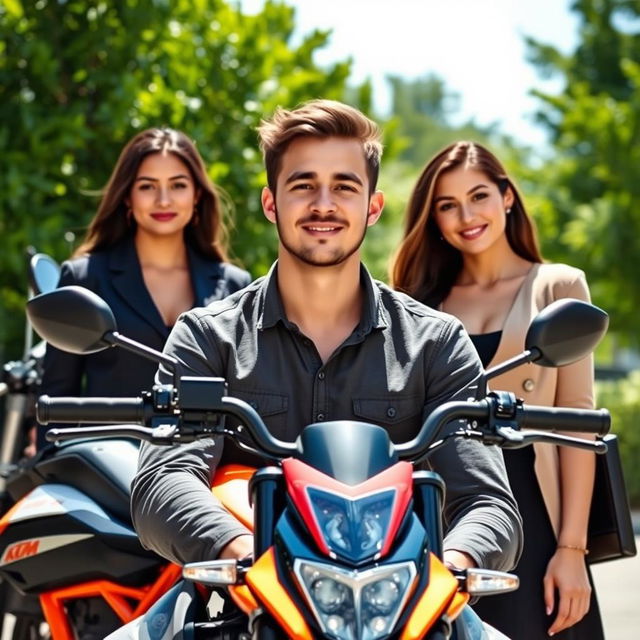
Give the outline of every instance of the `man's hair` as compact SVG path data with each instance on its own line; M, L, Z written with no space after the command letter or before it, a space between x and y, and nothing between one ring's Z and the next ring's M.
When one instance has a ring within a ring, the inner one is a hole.
M356 139L362 144L367 170L370 194L375 191L382 152L381 135L378 125L355 108L337 101L320 99L308 102L291 111L279 107L270 120L263 120L258 129L261 149L263 153L269 189L275 194L277 178L281 168L282 157L293 140L300 137L323 138L335 137Z

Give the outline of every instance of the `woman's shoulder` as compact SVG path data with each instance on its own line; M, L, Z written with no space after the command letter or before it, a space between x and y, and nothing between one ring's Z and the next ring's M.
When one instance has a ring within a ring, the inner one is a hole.
M578 268L562 263L541 263L537 265L537 271L535 275L535 279L553 284L572 284L579 280L586 280L584 271Z
M546 304L558 298L571 297L589 299L589 292L585 273L581 269L562 263L542 263L538 265L535 275L534 289L544 298Z
M228 282L230 286L234 286L232 290L237 290L245 287L253 280L249 272L233 264L225 262L221 262L220 267L222 270L224 279Z

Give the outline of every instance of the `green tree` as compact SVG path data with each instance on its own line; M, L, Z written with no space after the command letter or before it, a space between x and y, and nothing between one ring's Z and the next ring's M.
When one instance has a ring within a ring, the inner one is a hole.
M640 37L637 26L640 15L640 2L628 0L576 0L571 8L580 18L579 46L569 55L562 55L557 49L529 39L530 58L544 74L560 76L565 86L558 94L535 93L542 100L538 118L550 133L554 158L530 177L543 197L538 204L538 216L546 255L550 258L565 261L585 269L590 280L594 300L610 312L612 330L625 342L638 345L637 310L640 305L639 269L637 258L640 253L640 180L637 173L640 162Z
M296 20L293 9L280 2L268 1L257 15L245 15L234 2L223 0L124 0L117 2L82 0L3 1L0 5L0 232L2 243L0 258L0 356L13 357L19 354L26 289L24 248L31 244L61 260L70 254L63 232L70 230L80 235L95 210L96 198L89 196L105 184L122 145L138 130L163 124L184 130L196 140L213 180L226 191L236 210L233 251L255 275L263 274L275 255L275 236L260 213L259 196L264 177L255 129L264 115L272 112L278 104L293 105L313 97L343 98L350 65L346 60L321 69L314 63L313 54L328 41L328 31L313 31L295 46L290 43Z

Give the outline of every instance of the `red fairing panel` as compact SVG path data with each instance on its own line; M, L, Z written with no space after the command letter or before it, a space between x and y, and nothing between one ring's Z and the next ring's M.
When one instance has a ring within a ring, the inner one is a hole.
M330 550L324 538L307 493L307 488L315 488L351 499L360 498L384 490L395 489L396 492L389 525L378 557L383 557L389 550L399 528L412 496L412 478L413 466L408 462L399 462L361 484L351 486L342 483L296 459L290 458L283 461L282 465L288 492L302 517L319 549L326 555L330 555Z

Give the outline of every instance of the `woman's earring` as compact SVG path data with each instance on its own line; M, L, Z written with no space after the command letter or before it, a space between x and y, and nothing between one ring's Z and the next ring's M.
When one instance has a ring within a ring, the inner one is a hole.
M511 207L507 208L505 212L507 216L508 215L511 213L511 208L509 208Z
M192 219L192 225L197 226L199 222L199 212L196 203L196 205L193 210Z

